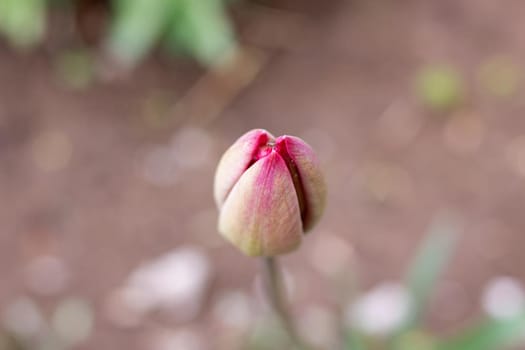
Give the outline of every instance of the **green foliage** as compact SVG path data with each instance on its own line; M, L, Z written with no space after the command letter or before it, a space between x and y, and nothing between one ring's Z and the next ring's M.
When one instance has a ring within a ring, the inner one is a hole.
M256 325L252 333L245 344L245 348L251 350L266 350L290 348L290 341L285 331L277 321L272 319L264 319Z
M230 25L224 12L224 3L220 0L204 0L200 1L188 0L138 0L134 1L116 0L115 5L117 13L110 36L110 46L120 58L131 63L140 60L161 37L169 48L189 53L203 63L209 65L221 60L235 48L234 36Z
M119 0L114 1L115 15L110 35L109 43L110 47L120 60L124 62L134 63L144 56L146 52L150 50L164 29L166 22L170 15L170 0L137 0L133 1Z
M439 218L434 222L422 243L414 259L409 268L406 278L407 287L413 298L412 306L404 328L410 328L415 326L420 322L426 306L437 281L442 272L446 266L452 254L455 243L458 233L458 229L451 219L447 218Z
M43 37L45 30L46 14L45 7L46 5L45 0L0 0L0 31L3 32L11 44L17 48L25 50L38 43Z
M190 53L204 63L210 65L214 64L218 58L226 58L232 53L235 48L235 43L233 31L224 13L224 6L221 0L193 1L195 0L180 0L174 10L174 15L170 19L166 41L167 45L173 49L180 48Z
M438 217L432 225L423 240L408 270L405 280L406 287L412 297L412 306L409 310L408 316L400 327L390 335L384 336L365 334L361 331L352 327L347 330L344 341L346 350L373 350L378 349L387 350L494 350L505 349L525 340L525 312L521 312L516 316L505 319L494 319L485 317L477 323L449 337L439 337L425 330L423 318L428 303L439 277L448 263L453 252L459 233L459 227L454 221L446 217Z
M490 350L515 345L516 342L524 339L525 321L525 313L521 313L515 317L508 319L489 319L483 321L471 328L465 330L454 337L443 341L436 347L436 350Z
M435 350L435 339L430 333L419 330L414 329L404 333L401 336L397 338L392 346L393 349L400 350Z
M345 350L364 350L368 348L365 345L365 343L363 335L353 329L348 329L346 332L344 342L345 346Z
M416 83L417 93L422 102L430 108L439 111L452 109L461 103L464 98L464 88L462 79L453 68L443 65L430 65L423 68L418 74Z
M227 0L112 0L113 13L106 39L108 51L121 63L127 66L133 66L139 62L158 44L162 44L171 51L183 52L190 55L205 65L214 65L228 58L237 48L233 29L226 12ZM59 5L73 12L74 2L62 0L0 0L0 31L16 49L29 49L40 43L44 37L46 26L47 7Z

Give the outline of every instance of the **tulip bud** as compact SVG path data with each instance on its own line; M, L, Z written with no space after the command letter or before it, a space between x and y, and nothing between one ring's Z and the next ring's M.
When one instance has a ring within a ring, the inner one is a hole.
M254 129L241 136L223 155L216 170L214 186L214 197L220 212L218 227L220 233L248 256L271 256L290 252L300 245L303 233L311 229L322 215L325 206L326 188L317 158L309 145L299 138L285 135L275 138L266 130Z

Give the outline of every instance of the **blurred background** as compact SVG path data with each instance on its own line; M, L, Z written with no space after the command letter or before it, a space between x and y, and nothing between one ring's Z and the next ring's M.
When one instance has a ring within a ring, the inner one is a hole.
M405 338L402 349L431 349L434 337L447 336L483 317L504 318L523 308L525 201L525 93L523 84L525 51L525 3L518 0L244 0L0 0L0 349L144 349L153 350L288 349L261 296L257 260L244 257L216 233L217 212L212 197L212 178L220 155L241 134L252 128L264 128L275 134L299 135L315 148L323 165L329 190L328 205L323 221L306 237L299 251L282 258L291 306L308 341L321 349L338 349L348 328L355 327L372 345L346 345L348 349L384 349L384 336L403 323L408 303L404 272L423 265L416 252L423 243L423 256L441 257L422 276L443 271L429 293L425 315ZM448 233L424 238L436 230Z

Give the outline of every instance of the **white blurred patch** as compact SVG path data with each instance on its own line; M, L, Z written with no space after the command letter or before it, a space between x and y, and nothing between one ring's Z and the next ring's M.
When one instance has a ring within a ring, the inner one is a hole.
M404 286L398 283L387 282L379 285L356 300L354 304L349 306L346 312L346 319L348 324L366 333L376 335L385 335L393 331L403 323L409 313L412 301L408 292Z
M24 272L27 286L36 294L49 296L58 294L63 291L67 286L70 274L65 262L56 256L50 255L43 255L31 260Z
M152 350L201 350L206 349L205 343L201 333L198 332L189 328L184 328L179 330L171 331L167 330L157 331L152 335L150 337L148 343L148 348Z
M187 320L195 317L200 310L211 278L211 265L206 255L196 248L183 247L170 252L142 265L131 273L124 288L125 301L131 309L139 313L146 313L153 310L162 309L170 311L180 320Z
M335 315L326 308L316 305L308 307L303 311L299 320L299 327L301 335L311 344L317 347L328 349L332 349L336 348L336 344L334 344L334 340L337 339L338 324Z
M221 323L229 327L237 329L245 329L249 328L253 320L253 310L251 298L241 291L231 291L221 294L214 306L213 311L214 317Z
M525 294L520 282L513 278L509 277L498 277L489 281L484 290L482 298L482 305L485 312L492 317L498 319L507 319L515 316L524 311L525 303Z
M8 305L7 306L2 315L2 319L3 327L9 331L22 337L28 337L36 335L42 328L44 324L43 317L38 307L34 301L27 297L20 297Z
M78 298L68 298L60 303L52 316L51 323L54 330L62 341L69 346L72 346L80 343L86 340L91 334L93 328L94 316L92 308L85 300Z

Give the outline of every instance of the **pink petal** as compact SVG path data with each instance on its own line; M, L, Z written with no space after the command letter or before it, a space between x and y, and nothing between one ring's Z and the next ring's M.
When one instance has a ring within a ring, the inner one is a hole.
M259 160L244 173L234 187L222 207L219 219L219 231L229 240L246 254L252 256L270 256L288 252L296 248L301 243L302 229L299 207L291 176L284 161L277 152L272 151L269 155Z
M274 137L268 132L262 129L254 129L241 136L224 154L219 163L215 174L214 185L214 198L219 209L221 208L230 192L245 170L254 162L261 147L267 144L269 140L273 140Z
M300 188L296 189L299 192L303 191L303 195L299 194L299 199L305 202L301 205L302 209L303 229L305 232L311 229L323 214L326 201L326 187L319 162L314 152L310 146L300 138L292 136L284 135L276 139L276 148L286 161L291 162L290 166L292 172L297 171L298 177L298 181Z

